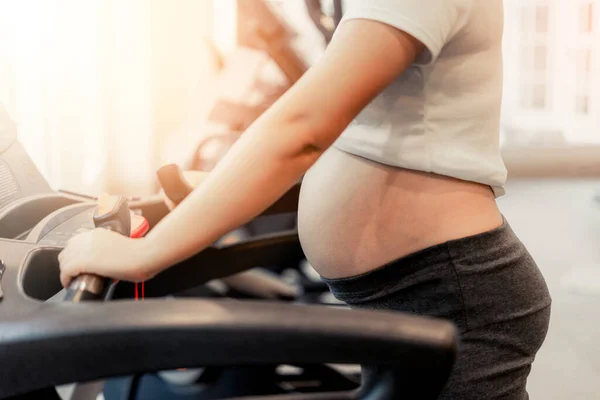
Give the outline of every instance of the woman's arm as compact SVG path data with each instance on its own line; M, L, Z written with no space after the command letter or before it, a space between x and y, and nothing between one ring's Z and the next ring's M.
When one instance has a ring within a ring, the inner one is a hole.
M423 50L424 46L411 36L387 25L369 20L356 19L342 24L322 59L277 102L250 127L217 166L187 198L158 224L145 239L130 239L106 230L98 229L75 236L59 256L62 284L67 287L73 277L87 273L123 280L138 281L146 280L175 264L203 250L225 234L249 221L271 205L302 177L321 155L337 138L358 113L409 66Z
M416 39L390 26L367 20L351 20L341 25L337 34L321 60L293 87L249 128L219 164L188 198L154 228L144 240L153 261L148 267L148 275L152 276L208 247L220 237L254 218L267 208L295 184L337 138L362 109L412 64L424 48Z

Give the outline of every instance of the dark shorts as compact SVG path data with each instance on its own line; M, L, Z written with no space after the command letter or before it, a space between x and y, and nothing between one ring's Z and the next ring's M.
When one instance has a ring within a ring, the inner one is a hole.
M440 399L467 400L489 400L494 399L527 400L526 381L536 354L545 340L549 324L551 299L543 276L527 250L505 220L501 227L485 233L434 246L408 256L363 275L344 279L326 280L336 298L355 308L401 311L451 320L457 326L461 339L458 358L450 379Z

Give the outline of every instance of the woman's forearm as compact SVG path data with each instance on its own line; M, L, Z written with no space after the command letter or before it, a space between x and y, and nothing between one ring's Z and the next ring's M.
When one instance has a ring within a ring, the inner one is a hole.
M227 155L190 196L156 226L145 239L148 249L147 273L150 277L171 266L192 256L213 243L222 236L249 221L261 213L278 199L297 182L318 158L322 151L298 138L307 137L305 130L310 129L313 124L303 118L292 118L274 123L272 118L258 121L234 146Z

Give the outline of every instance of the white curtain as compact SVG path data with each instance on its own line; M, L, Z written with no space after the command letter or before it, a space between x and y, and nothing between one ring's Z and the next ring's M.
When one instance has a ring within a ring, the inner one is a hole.
M210 31L211 9L209 0L0 0L0 100L17 124L20 139L41 171L55 188L94 193L102 191L130 194L145 194L154 190L154 170L166 160L175 158L185 151L185 142L194 132L177 129L190 114L201 115L205 110L209 96L206 92L215 73L214 66L206 45Z

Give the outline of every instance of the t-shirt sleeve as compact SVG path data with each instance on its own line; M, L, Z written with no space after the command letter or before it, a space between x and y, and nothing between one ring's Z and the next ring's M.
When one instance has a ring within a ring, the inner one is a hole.
M476 1L486 1L484 0L352 0L347 2L347 9L344 15L342 22L353 19L366 19L385 23L411 35L422 43L426 49L415 62L420 65L427 65L433 63L439 56L443 48L467 23L472 3Z

